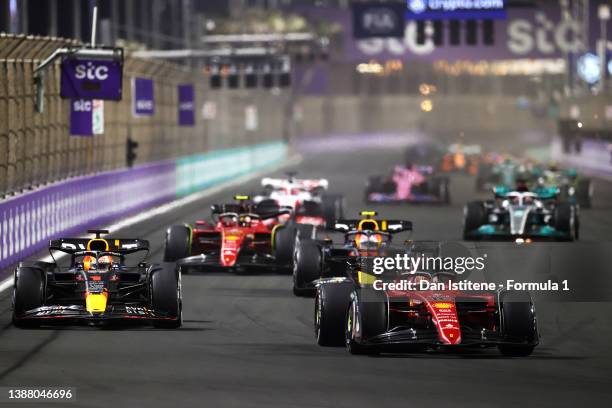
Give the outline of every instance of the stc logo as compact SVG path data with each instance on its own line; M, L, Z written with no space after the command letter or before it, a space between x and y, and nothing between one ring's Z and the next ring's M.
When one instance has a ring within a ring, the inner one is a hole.
M103 65L97 66L92 62L88 62L85 64L80 64L75 67L75 78L81 80L85 79L89 80L93 80L104 81L108 78L108 67Z
M532 19L516 18L507 21L504 25L505 35L497 41L505 45L509 57L514 56L524 56L534 53L542 54L546 56L562 55L564 53L580 51L582 26L576 21L571 19L556 22L543 13L537 11ZM375 56L382 53L388 53L399 56L409 53L423 56L433 54L436 50L431 34L426 34L426 41L422 44L417 44L417 25L415 21L408 21L405 28L405 35L403 39L383 39L379 38L357 41L356 45L360 52L367 56Z
M74 112L91 112L93 107L92 101L88 100L77 100L73 101L73 108Z
M408 0L408 9L415 14L419 14L427 10L427 0Z

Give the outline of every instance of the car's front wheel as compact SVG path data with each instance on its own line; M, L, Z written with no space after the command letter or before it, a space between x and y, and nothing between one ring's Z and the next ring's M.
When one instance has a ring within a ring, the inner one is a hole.
M14 326L22 328L38 326L36 322L21 317L27 311L43 306L45 299L45 282L44 271L38 268L28 267L19 267L15 274L15 284L13 294L13 312L12 319Z
M153 321L154 327L172 329L182 326L182 303L180 277L174 264L167 264L154 267L150 273L151 307L155 313L160 315L161 318Z

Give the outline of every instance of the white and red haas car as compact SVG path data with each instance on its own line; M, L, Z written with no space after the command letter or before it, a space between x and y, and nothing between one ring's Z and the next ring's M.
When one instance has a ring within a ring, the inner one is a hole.
M343 199L340 195L327 193L329 184L327 179L297 179L294 172L288 172L286 178L263 178L261 182L264 191L254 198L254 202L260 204L268 201L283 207L292 208L291 214L274 227L273 236L274 249L277 262L290 266L293 261L293 254L295 246L295 242L300 236L315 237L318 229L326 229L334 225L335 220L343 217Z

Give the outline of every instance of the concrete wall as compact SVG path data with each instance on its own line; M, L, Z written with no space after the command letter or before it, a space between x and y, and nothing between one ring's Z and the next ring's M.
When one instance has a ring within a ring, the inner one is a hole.
M515 97L464 96L450 95L430 98L434 109L430 112L422 112L420 104L426 98L419 96L366 96L343 95L339 96L310 96L301 98L298 102L303 118L299 124L298 131L299 137L327 134L350 134L374 132L397 132L418 130L447 142L455 141L463 135L466 141L495 146L515 146L519 140L525 141L537 134L550 137L557 131L554 119L536 117L531 111L518 109ZM534 137L534 142L541 142L542 136Z

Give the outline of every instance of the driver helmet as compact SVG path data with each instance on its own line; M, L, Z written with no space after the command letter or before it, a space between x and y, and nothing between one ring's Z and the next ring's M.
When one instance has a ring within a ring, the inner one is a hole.
M223 226L228 227L235 226L237 222L237 220L235 216L226 216L221 219Z
M88 255L83 258L83 269L86 271L97 268L97 262L95 257L93 256Z
M246 216L242 216L240 219L241 226L248 226L251 224L252 218L251 216L245 215Z
M98 258L98 269L104 269L109 270L112 265L113 261L113 257L109 255L105 255Z
M383 241L382 235L377 233L372 234L357 234L355 238L355 242L358 249L362 250L377 249L382 245Z

